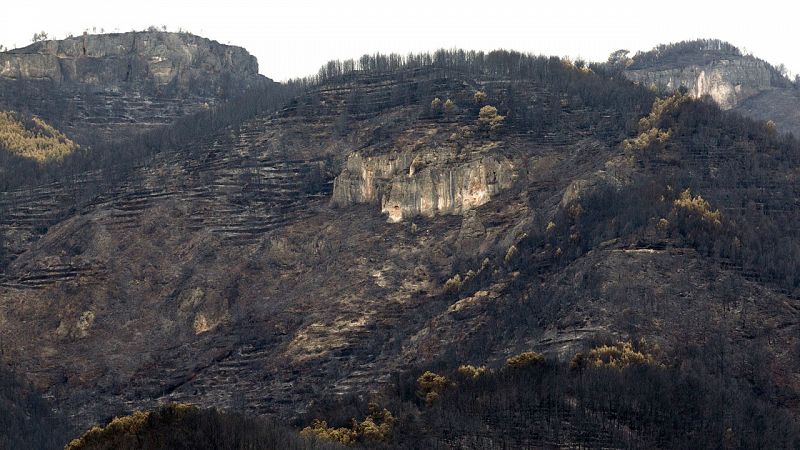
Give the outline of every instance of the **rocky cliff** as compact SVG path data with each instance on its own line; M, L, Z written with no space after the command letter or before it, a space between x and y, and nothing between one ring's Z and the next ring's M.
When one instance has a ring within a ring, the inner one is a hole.
M800 134L800 121L795 113L800 107L797 101L797 89L774 67L765 61L750 55L745 55L729 44L718 41L696 41L660 47L649 52L637 54L629 63L624 75L634 82L662 91L676 91L684 87L695 99L708 95L724 110L736 110L757 120L773 120L781 130ZM772 99L765 103L764 98Z
M224 95L223 88L240 88L259 79L257 60L243 48L221 44L215 41L185 33L153 32L130 32L118 34L88 35L58 40L38 42L26 47L0 54L0 77L19 80L47 80L63 83L71 83L123 90L142 88L170 89L177 93L205 95Z
M87 35L60 40L38 42L26 47L0 53L0 109L30 112L44 118L72 134L86 134L86 130L98 130L101 137L111 137L124 131L137 131L171 123L177 118L240 94L247 89L270 81L259 74L257 60L242 48L223 44L186 33L152 32L130 32L118 34Z
M355 152L349 155L344 170L335 180L332 201L335 205L346 206L361 203L372 203L380 205L381 212L388 215L388 221L395 222L418 215L432 216L437 213L461 213L484 204L500 191L511 186L514 176L514 166L511 161L496 152L498 144L494 143L466 152L458 152L451 141L450 145L416 152L410 149L395 150L385 154L368 156ZM440 130L433 129L426 137L430 138Z
M711 96L723 109L732 109L748 98L773 87L772 81L775 71L766 63L751 57L740 57L735 59L721 59L702 66L691 65L686 67L663 68L650 68L625 71L626 76L630 79L647 86L654 86L659 89L676 90L682 87L686 88L690 94L697 98L707 95Z

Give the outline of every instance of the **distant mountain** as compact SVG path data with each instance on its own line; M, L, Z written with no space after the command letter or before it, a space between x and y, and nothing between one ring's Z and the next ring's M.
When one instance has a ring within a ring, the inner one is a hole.
M800 87L796 86L778 70L767 62L750 55L745 55L735 46L719 40L698 40L660 46L650 51L637 53L626 63L625 76L634 81L648 87L654 87L661 91L676 91L682 87L696 99L707 94L725 110L734 110L758 120L774 120L780 131L793 133L800 137Z
M59 40L42 41L0 54L0 109L36 114L86 143L167 125L178 118L208 107L270 81L258 73L258 62L246 50L186 33L147 31L113 34L87 35Z

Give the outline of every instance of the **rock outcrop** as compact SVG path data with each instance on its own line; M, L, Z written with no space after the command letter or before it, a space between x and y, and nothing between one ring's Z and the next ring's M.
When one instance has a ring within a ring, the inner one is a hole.
M630 79L649 87L654 86L659 89L676 90L682 87L687 89L690 94L696 98L709 95L719 104L722 109L733 109L745 100L765 90L771 89L773 85L774 69L765 62L752 57L729 57L713 61L705 65L692 65L680 67L658 67L628 70L624 74Z
M714 40L704 40L661 46L651 51L637 54L634 58L625 61L627 67L623 73L629 79L646 87L668 92L686 89L695 99L708 95L724 110L734 110L754 119L775 122L780 132L790 132L800 136L800 117L797 113L800 108L800 91L777 69L765 61L750 55L746 55L730 44Z
M361 203L380 203L383 194L392 178L398 174L407 173L414 157L410 151L406 151L377 156L365 156L357 152L351 153L348 157L345 167L340 175L334 181L334 187L332 201L336 206L346 206Z
M390 222L398 222L417 215L431 216L438 213L458 214L484 204L495 194L511 186L514 176L514 167L511 161L499 155L481 152L459 158L453 152L430 150L417 153L403 151L374 156L365 156L356 152L349 155L345 168L335 181L332 201L335 205L344 206L360 203L374 203L380 205L382 213L387 214Z
M152 32L130 32L118 34L87 35L59 40L38 42L26 47L0 54L0 78L21 80L47 80L62 83L71 83L123 90L140 89L170 89L177 93L204 95L225 95L220 90L241 88L259 79L257 60L243 48L226 45L186 33Z
M81 144L92 144L94 139L118 138L124 135L167 125L179 118L243 93L250 88L271 82L259 74L257 59L243 49L189 34L152 31L80 36L57 41L38 42L23 48L0 53L0 109L36 114L72 136L76 136Z

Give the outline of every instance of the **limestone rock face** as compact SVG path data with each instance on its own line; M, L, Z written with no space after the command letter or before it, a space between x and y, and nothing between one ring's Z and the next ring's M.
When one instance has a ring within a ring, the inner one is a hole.
M410 150L369 157L356 153L350 154L345 168L334 182L333 204L344 206L360 203L371 203L378 204L391 222L399 222L406 218L420 215L431 216L438 213L459 214L484 204L496 193L511 186L514 176L514 166L510 160L495 154L480 154L460 159L444 150L440 152L428 151L414 154Z
M23 48L0 54L0 78L23 80L48 80L61 83L73 83L126 90L134 87L139 88L162 89L169 87L176 92L198 94L218 94L221 90L230 89L251 83L259 78L257 60L243 48L225 45L200 37L184 33L152 32L130 32L118 34L88 35L57 41L42 41Z
M363 156L357 152L351 153L348 157L344 170L334 181L332 202L338 206L346 206L361 203L375 203L380 204L382 194L393 177L408 171L414 158L410 151L405 151L377 156Z
M81 36L58 41L46 41L0 54L0 109L36 114L83 144L91 145L95 139L114 139L167 125L179 118L207 108L227 99L240 95L250 88L270 83L269 79L258 74L258 61L243 48L226 45L190 34L153 31Z
M691 95L698 98L708 94L719 104L722 109L732 109L745 100L765 90L771 89L773 85L774 70L766 62L750 57L735 57L712 61L704 65L691 65L679 67L657 67L624 71L625 76L632 80L648 87L653 86L659 89L674 90L685 87Z
M628 79L647 87L653 87L661 91L676 91L682 87L687 89L689 94L697 98L708 95L724 110L733 110L756 120L773 120L780 132L790 132L800 136L800 88L792 83L770 64L753 56L743 55L738 51L711 50L707 48L701 51L667 55L659 60L635 60L623 73ZM649 53L659 53L655 50Z
M381 211L388 215L390 221L395 222L417 215L432 215L437 212L452 213L461 213L484 204L499 191L510 187L513 177L513 166L510 161L492 156L485 157L452 167L427 167L420 171L406 176L394 177L382 200Z
M44 79L56 81L62 81L63 79L58 57L54 55L38 54L40 53L24 54L0 53L0 76L5 78L20 79L32 79L39 80Z

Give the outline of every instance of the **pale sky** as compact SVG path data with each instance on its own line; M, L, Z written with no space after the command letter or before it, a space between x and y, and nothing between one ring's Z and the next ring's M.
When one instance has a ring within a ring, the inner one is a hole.
M329 0L325 1L292 0L283 2L228 0L204 1L143 0L119 2L107 0L58 1L40 0L35 2L8 1L0 9L0 44L13 48L28 45L34 33L44 30L53 38L62 38L71 33L78 35L85 29L110 32L140 30L150 25L165 25L171 30L183 29L220 42L241 46L257 57L261 73L278 81L314 74L327 60L356 58L365 53L416 52L447 48L486 50L502 48L549 55L580 57L590 61L603 61L616 49L647 50L658 44L698 38L717 38L725 40L775 65L783 63L794 73L800 73L800 37L797 33L800 9L794 2L759 1L740 7L738 2L673 0L664 2L630 1L577 1L571 0L529 1L438 1L434 0L368 1Z

